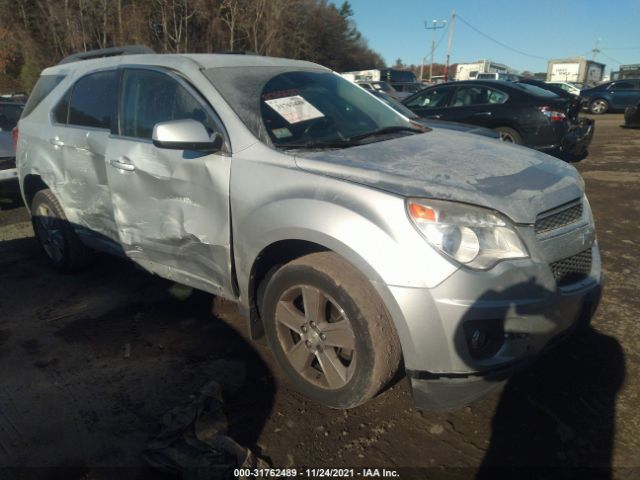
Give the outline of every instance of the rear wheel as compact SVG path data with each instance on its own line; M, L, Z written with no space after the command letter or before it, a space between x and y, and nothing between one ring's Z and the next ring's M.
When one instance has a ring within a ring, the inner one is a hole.
M400 344L386 309L368 280L343 259L331 252L322 252L304 256L281 267L271 278L265 290L262 309L266 335L277 362L293 385L305 395L333 408L352 408L371 398L387 384L397 370L401 354Z
M46 256L53 267L60 271L67 272L74 271L86 265L91 255L90 251L82 243L66 218L61 206L51 190L45 189L37 192L34 197L31 207L31 219L36 237Z
M522 139L519 133L515 129L504 126L494 128L494 130L500 135L500 140L509 143L518 144L522 144Z
M602 114L606 113L609 108L609 105L607 101L603 99L597 99L592 102L591 103L589 109L592 114Z

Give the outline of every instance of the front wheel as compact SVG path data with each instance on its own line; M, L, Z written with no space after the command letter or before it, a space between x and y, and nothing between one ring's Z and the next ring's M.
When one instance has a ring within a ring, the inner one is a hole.
M602 114L606 113L609 108L609 105L607 101L603 99L595 99L590 105L589 109L592 114Z
M37 192L32 202L31 209L31 219L35 235L47 258L54 268L63 272L72 272L86 265L91 257L91 253L83 244L68 221L60 204L54 194L48 188Z
M342 258L332 252L322 252L304 256L281 267L270 279L264 294L262 313L267 339L277 362L293 385L305 395L333 408L351 408L363 403L378 393L389 381L398 369L401 355L401 349L394 327L384 306L369 281Z

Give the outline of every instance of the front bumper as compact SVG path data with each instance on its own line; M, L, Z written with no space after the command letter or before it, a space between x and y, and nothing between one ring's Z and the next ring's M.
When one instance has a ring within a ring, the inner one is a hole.
M503 383L514 370L526 364L580 323L588 322L599 301L602 285L600 257L597 243L593 242L593 227L586 221L576 227L570 226L569 231L557 230L549 234L536 235L533 229L523 229L521 234L527 244L537 246L530 249L531 258L501 262L488 271L475 271L461 267L438 285L428 289L388 286L393 302L385 301L395 322L402 345L406 370L412 382L416 405L425 409L446 409L464 405ZM582 257L586 247L590 253L589 270L568 282L557 280L551 265Z
M469 373L436 374L425 371L406 371L411 382L414 400L417 408L436 411L454 409L467 405L505 384L512 375L530 364L543 353L559 343L575 330L588 326L599 304L602 293L602 282L596 282L586 288L568 295L563 295L556 306L558 318L564 317L566 321L557 334L547 339L536 347L531 347L531 351L520 359L492 369Z

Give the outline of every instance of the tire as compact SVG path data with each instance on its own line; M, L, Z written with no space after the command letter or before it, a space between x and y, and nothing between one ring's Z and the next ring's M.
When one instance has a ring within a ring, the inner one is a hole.
M507 143L511 143L521 145L522 143L522 137L515 129L504 126L493 128L500 136L500 140Z
M609 105L607 101L603 99L595 99L590 103L589 107L589 111L593 114L602 114L606 113L609 109Z
M80 240L68 221L60 204L49 188L36 192L31 207L31 218L35 235L46 257L55 269L62 272L72 272L86 266L91 256L91 252Z
M272 276L265 290L262 312L267 340L277 362L295 388L305 395L331 408L344 409L351 408L366 402L386 386L398 369L401 357L401 347L394 327L384 305L368 280L346 261L331 251L306 255L283 266ZM307 315L304 311L304 304L311 306Z

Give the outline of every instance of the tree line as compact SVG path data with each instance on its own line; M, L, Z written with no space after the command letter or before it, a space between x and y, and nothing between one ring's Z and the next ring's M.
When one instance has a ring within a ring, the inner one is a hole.
M246 51L264 55L303 59L316 62L338 71L345 71L385 67L382 57L370 49L353 21L353 10L347 1L338 6L327 0L0 0L0 92L15 90L30 90L42 69L73 53L118 45L141 44L149 46L159 53Z

